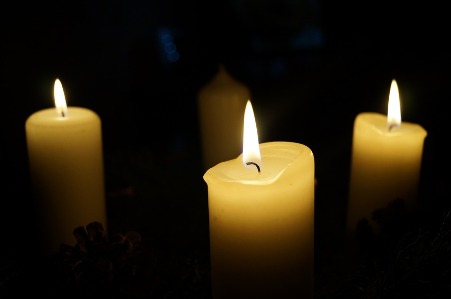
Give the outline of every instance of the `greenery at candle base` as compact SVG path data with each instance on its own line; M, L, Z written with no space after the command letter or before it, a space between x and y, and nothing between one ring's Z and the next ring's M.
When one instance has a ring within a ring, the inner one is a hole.
M54 280L55 286L54 293L71 294L74 298L111 296L111 298L149 298L156 290L159 283L157 259L151 251L147 250L141 246L142 239L141 234L135 231L129 231L124 234L116 234L112 238L108 238L101 223L93 222L84 227L74 228L74 236L77 242L74 246L62 244L59 252L49 258L50 277Z
M371 227L365 218L360 221L355 232L351 239L356 242L359 262L355 271L349 276L339 279L333 284L317 289L315 299L377 299L410 298L438 299L451 297L451 210L444 211L442 215L437 215L437 211L430 213L425 209L408 212L404 209L402 200L396 199L384 208L374 212L372 220L377 220L378 226L376 230Z

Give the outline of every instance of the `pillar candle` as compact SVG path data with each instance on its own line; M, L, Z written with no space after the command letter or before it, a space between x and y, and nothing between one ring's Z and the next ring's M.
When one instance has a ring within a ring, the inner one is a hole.
M242 137L242 119L247 100L249 100L251 95L248 87L231 76L221 64L218 71L212 80L202 87L198 93L198 107L202 152L204 169L208 169L220 162L232 159L241 153Z
M427 132L423 127L415 123L401 122L401 112L398 85L394 79L390 87L388 115L371 112L366 112L358 114L354 121L349 196L347 220L347 227L350 232L354 231L359 221L365 218L376 231L378 227L372 217L374 211L385 208L395 200L402 200L406 209L413 208L416 203L424 142Z
M232 298L236 299L247 298L313 298L314 199L314 159L312 151L305 145L292 142L270 142L258 144L258 137L247 137L245 132L243 138L255 141L254 146L243 146L243 153L234 159L222 162L211 168L203 175L208 187L208 198L210 241L211 271L213 298L217 299ZM248 102L246 112L253 109Z
M104 176L102 146L101 121L96 113L88 109L80 107L67 107L61 82L57 79L54 86L56 108L49 108L38 111L29 116L25 125L30 174L36 204L37 218L42 235L42 248L44 253L51 254L57 251L62 243L72 245L76 243L73 233L74 229L79 226L84 226L93 221L101 222L106 229L106 214L104 190Z

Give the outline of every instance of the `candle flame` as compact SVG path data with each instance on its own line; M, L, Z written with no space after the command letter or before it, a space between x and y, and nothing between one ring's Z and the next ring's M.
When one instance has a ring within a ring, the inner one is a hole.
M64 117L67 116L67 106L63 88L60 80L56 78L54 85L54 98L56 110L58 115L60 115Z
M257 167L257 169L260 173L260 171L262 164L259 145L258 136L255 118L251 103L248 99L246 106L244 117L243 140L243 153L242 157L244 166L248 168L253 168Z
M388 107L387 122L387 126L389 130L399 127L401 124L401 120L400 103L398 86L395 80L393 78L391 85L389 96Z

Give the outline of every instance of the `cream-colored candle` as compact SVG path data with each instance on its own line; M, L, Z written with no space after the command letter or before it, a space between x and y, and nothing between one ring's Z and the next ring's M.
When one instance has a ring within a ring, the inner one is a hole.
M377 227L372 219L373 211L387 207L393 200L403 200L407 209L415 206L417 197L424 141L427 133L423 127L415 123L401 122L401 118L399 94L397 83L393 80L390 88L388 115L368 112L359 114L356 118L354 124L348 209L347 220L347 227L349 231L354 231L359 221L366 218L375 230Z
M241 153L242 139L242 119L247 100L252 96L247 86L233 78L226 70L223 65L219 65L219 70L212 80L201 89L198 94L198 108L202 150L204 169L207 169L219 163L236 157Z
M259 144L255 129L254 137L248 135L245 128L243 154L234 159L219 164L211 168L205 173L204 178L208 186L208 199L210 238L211 272L213 299L265 298L313 298L314 218L314 157L312 152L306 145L290 142L271 142ZM253 118L252 108L249 102L246 108L246 116ZM248 146L245 139L256 142Z
M77 107L67 107L61 82L57 79L55 83L55 100L56 108L49 108L33 113L26 121L26 137L31 181L36 201L37 216L42 234L42 248L44 252L50 254L57 251L62 243L72 245L76 243L73 233L74 229L79 226L84 226L93 221L101 222L106 229L106 213L104 189L104 177L101 126L101 121L97 114L85 108Z

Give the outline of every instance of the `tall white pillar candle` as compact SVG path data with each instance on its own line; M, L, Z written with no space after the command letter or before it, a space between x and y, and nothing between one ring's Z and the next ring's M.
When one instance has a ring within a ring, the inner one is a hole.
M214 299L267 298L313 298L314 218L314 159L312 151L304 145L291 142L271 142L258 144L258 138L253 138L256 144L249 146L244 145L243 154L234 159L220 163L206 171L204 178L208 186L208 195L212 289ZM253 139L245 133L244 138ZM246 111L251 107L249 102Z
M221 64L217 73L209 83L202 87L198 93L198 107L202 152L204 169L207 169L219 163L236 157L241 153L242 139L242 120L246 104L251 95L250 89L246 85L233 78Z
M49 108L34 113L25 121L26 137L29 161L30 177L35 197L37 216L42 235L42 242L44 252L50 254L57 251L61 244L75 244L75 239L72 232L77 226L84 226L93 221L101 222L106 229L106 213L104 187L104 176L102 146L101 121L98 115L89 109L78 107L67 107L65 101L64 94L60 81L56 79L55 86L55 96L56 108Z
M354 231L360 220L365 219L373 228L377 229L376 223L372 218L373 212L379 209L386 208L393 200L403 200L407 209L414 207L416 203L420 174L424 140L427 135L426 130L418 124L401 121L399 94L397 83L393 79L390 92L388 116L372 112L360 113L356 118L354 123L349 198L347 216L347 227L350 232Z

